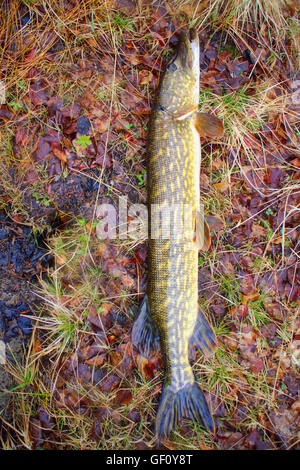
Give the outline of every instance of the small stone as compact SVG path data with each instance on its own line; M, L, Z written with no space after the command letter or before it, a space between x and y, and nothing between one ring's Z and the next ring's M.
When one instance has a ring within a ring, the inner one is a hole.
M88 132L91 126L89 119L83 116L80 116L77 121L78 131L79 134L83 135L87 135Z

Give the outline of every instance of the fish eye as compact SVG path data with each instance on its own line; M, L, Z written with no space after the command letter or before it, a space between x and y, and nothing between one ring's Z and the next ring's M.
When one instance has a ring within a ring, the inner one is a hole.
M167 66L167 70L172 71L176 71L177 69L177 67L175 63L171 63Z

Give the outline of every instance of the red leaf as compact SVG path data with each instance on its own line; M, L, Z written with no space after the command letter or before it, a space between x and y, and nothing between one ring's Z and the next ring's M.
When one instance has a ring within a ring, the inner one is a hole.
M133 395L131 391L129 390L122 389L118 391L116 396L115 403L118 406L125 405L131 402Z

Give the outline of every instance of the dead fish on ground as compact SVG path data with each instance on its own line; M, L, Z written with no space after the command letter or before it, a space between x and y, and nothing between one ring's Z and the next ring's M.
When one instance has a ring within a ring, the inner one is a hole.
M150 209L155 205L185 208L190 206L192 221L189 232L179 239L165 238L161 236L154 238L149 237L149 268L147 293L142 302L132 332L132 342L145 357L161 346L165 371L165 379L156 419L156 436L159 441L164 441L183 416L202 422L209 431L214 432L214 422L203 393L195 379L189 360L189 352L196 346L206 355L211 354L216 348L217 341L215 334L206 317L198 306L198 249L207 250L210 245L209 223L214 223L213 219L206 221L200 211L199 177L201 156L199 135L207 137L222 137L224 130L222 122L215 116L205 113L198 113L200 68L199 67L199 39L196 31L192 29L181 34L176 56L167 66L159 87L155 106L152 112L149 129L148 144L148 166L147 170L148 200Z

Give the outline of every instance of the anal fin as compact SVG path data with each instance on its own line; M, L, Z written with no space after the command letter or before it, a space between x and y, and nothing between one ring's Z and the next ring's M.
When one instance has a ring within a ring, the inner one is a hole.
M190 349L190 354L192 354L195 348L200 349L202 353L206 356L208 356L215 352L217 345L217 339L215 334L210 324L205 315L199 307L198 310L198 314L196 323L193 334L192 334L189 345Z
M147 357L153 352L159 349L159 335L157 330L151 321L149 305L147 295L145 295L141 303L138 311L138 315L135 321L132 328L132 332L131 336L133 345L138 349L141 354Z

